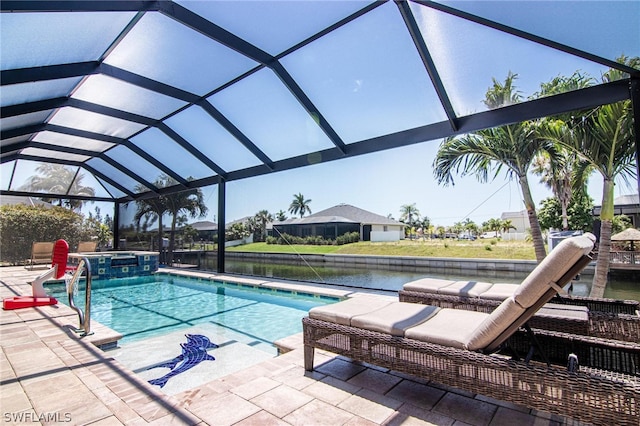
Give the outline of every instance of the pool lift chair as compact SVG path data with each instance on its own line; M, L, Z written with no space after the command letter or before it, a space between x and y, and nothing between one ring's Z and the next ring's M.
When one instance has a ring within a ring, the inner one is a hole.
M69 300L69 306L77 312L79 319L80 327L74 330L84 336L92 334L90 327L91 281L90 261L83 256L75 267L67 265L69 249L68 243L61 238L54 243L51 258L51 268L31 281L32 291L32 296L19 296L3 299L3 309L8 310L53 305L58 303L57 299L48 295L45 290L43 284L48 280L65 278L67 292ZM83 274L86 280L85 303L85 308L84 312L75 305L73 297L77 291L79 282Z
M400 302L391 302L365 296L354 297L345 301L311 309L303 320L304 362L306 371L314 370L314 349L321 349L351 358L355 361L368 363L501 400L595 424L609 424L613 418L620 425L640 425L640 375L619 373L605 369L576 365L575 357L571 357L569 370L566 358L561 365L533 360L533 353L544 349L544 343L538 339L538 330L531 330L526 322L565 285L589 263L595 239L590 233L565 240L546 257L523 282L516 293L504 301L492 313L487 313ZM509 339L523 327L527 330L531 346L524 360L509 350ZM640 345L621 341L630 349L638 357ZM590 338L595 346L610 344L603 339Z

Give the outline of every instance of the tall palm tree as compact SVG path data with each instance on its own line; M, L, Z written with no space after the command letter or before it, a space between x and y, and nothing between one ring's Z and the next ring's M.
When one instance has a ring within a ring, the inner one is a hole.
M176 229L179 218L183 215L193 218L206 216L208 209L204 201L204 197L202 191L198 188L162 196L167 207L167 211L171 216L171 221L169 245L169 252L172 256L175 246L175 239Z
M289 207L288 211L293 214L300 214L300 219L306 214L311 212L309 205L312 200L308 198L308 200L304 198L303 194L299 193L298 194L294 194L294 198Z
M610 260L612 225L614 214L614 184L616 179L627 181L635 175L637 167L633 129L633 114L630 100L613 104L603 105L574 121L574 137L568 138L563 134L557 134L556 142L562 144L576 153L580 159L576 172L579 179L584 182L593 171L600 173L603 179L602 207L600 217L601 223L596 268L590 294L593 297L603 297L606 286ZM601 77L604 83L621 79L624 73L616 69L611 69ZM640 68L640 57L628 58L622 55L617 61L635 68Z
M560 148L550 155L551 150L540 154L534 159L532 172L540 176L540 182L549 188L558 200L561 208L562 226L563 230L569 230L568 209L571 202L574 190L575 179L575 175L574 171L577 165L578 159L574 151ZM584 187L584 184L579 185Z
M550 145L547 141L537 136L535 126L527 122L483 130L470 134L446 139L440 146L434 162L434 174L439 184L454 184L453 174L458 172L462 175L475 174L480 183L495 179L504 167L509 179L516 179L520 186L531 229L536 258L539 263L547 255L531 192L527 174L536 155ZM502 85L494 79L494 85L488 91L484 102L490 109L521 101L521 97L515 90L514 81L518 76L510 72Z
M562 230L569 230L568 210L574 191L578 191L582 194L586 194L586 181L578 181L575 172L577 166L578 158L575 151L567 148L560 144L555 144L551 149L541 153L534 159L533 172L541 177L541 182L549 188L560 203L562 219ZM585 88L594 84L595 80L591 77L576 71L570 77L558 76L546 83L542 83L540 92L536 93L534 97L543 97ZM576 112L562 114L553 118L545 118L540 120L538 128L540 136L544 138L551 127L553 133L562 132L561 136L565 141L576 136L572 129L571 122Z
M406 223L409 227L411 234L411 228L415 222L414 219L417 220L419 219L420 213L418 209L414 203L412 204L408 204L402 205L400 211L401 215L400 217L400 221Z
M163 244L163 217L166 213L171 215L171 222L169 246L169 254L173 253L175 242L175 232L178 219L181 215L186 214L193 218L205 216L208 210L204 202L202 191L198 188L176 193L169 194L147 199L136 200L137 211L134 215L134 221L139 227L141 219L144 218L146 223L153 223L156 219L158 223L158 246L161 251ZM159 188L164 188L174 185L175 181L167 175L163 174L156 179L154 185ZM140 193L142 188L137 188Z
M581 175L588 176L593 171L599 172L603 179L602 209L600 215L601 224L596 267L590 295L594 297L603 297L606 285L610 259L612 224L614 213L614 183L617 178L628 180L634 176L636 167L635 148L632 131L632 117L630 100L602 106L584 120L583 124L577 128L580 143L575 147L580 154L582 161L577 172Z
M70 194L75 195L91 197L95 195L95 188L82 185L84 174L80 172L80 168L71 168L60 164L42 163L34 170L39 174L30 177L26 183L20 188L23 190L37 192L43 192L64 195ZM72 210L81 208L83 204L83 200L72 200L61 197L57 199L60 206L64 206ZM43 197L44 201L51 201L53 198Z

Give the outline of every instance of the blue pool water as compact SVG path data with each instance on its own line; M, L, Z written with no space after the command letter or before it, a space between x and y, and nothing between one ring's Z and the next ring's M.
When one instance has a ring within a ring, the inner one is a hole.
M254 341L270 344L279 339L302 331L301 319L312 307L335 302L336 298L260 288L241 284L225 283L204 279L196 279L164 274L159 274L155 276L92 281L91 318L123 335L122 344L207 323L228 329L245 336ZM64 284L51 284L46 287L48 292L62 303L68 304ZM84 310L84 285L74 299L77 306Z

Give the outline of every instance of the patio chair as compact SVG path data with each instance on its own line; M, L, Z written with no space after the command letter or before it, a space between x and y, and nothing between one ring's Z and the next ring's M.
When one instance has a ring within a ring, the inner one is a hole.
M83 242L79 242L77 250L77 253L89 253L94 252L96 251L97 243L93 241L85 241Z
M41 264L50 264L52 260L52 255L54 246L54 242L33 242L31 256L29 261L29 265L32 271L34 265Z
M614 418L617 424L638 424L640 420L640 377L581 366L578 371L567 371L566 364L561 367L532 361L531 350L523 362L516 356L510 359L496 352L507 344L509 340L563 285L567 283L589 263L594 240L590 234L564 240L523 282L517 291L491 313L444 308L403 302L372 301L366 297L355 297L343 302L311 309L308 317L303 318L304 356L305 369L311 371L314 367L314 350L318 348L365 362L494 398L596 424L609 424ZM536 347L536 332L533 336L531 347ZM606 340L589 338L606 345ZM620 342L633 347L631 342Z
M565 295L557 295L530 320L531 327L609 339L633 342L640 342L640 302L631 300L620 300L600 298L576 297ZM448 308L462 309L490 313L518 289L519 284L495 284L471 281L454 281L430 278L424 278L405 284L399 294L399 301L417 303Z

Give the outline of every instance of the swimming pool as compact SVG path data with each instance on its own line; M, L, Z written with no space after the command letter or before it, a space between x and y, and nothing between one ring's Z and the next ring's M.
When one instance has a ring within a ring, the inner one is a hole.
M335 302L339 298L275 289L261 288L256 286L185 277L169 274L157 274L152 276L92 281L91 318L124 335L120 343L127 343L205 323L209 323L232 330L253 346L261 344L271 345L276 340L302 331L301 319L312 307ZM64 284L50 284L46 287L49 294L66 304L67 300ZM80 294L73 300L84 311L84 297ZM84 286L80 285L80 293L84 293Z

